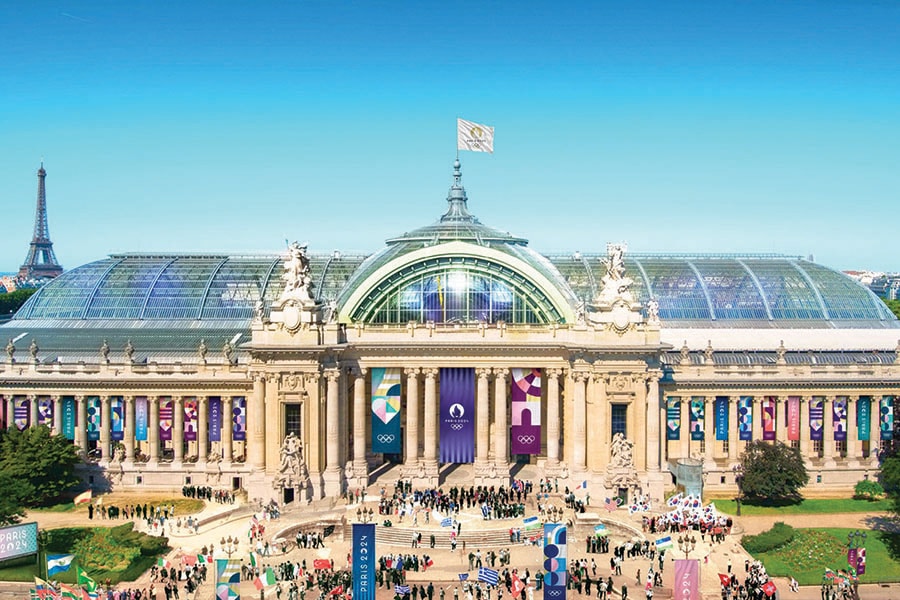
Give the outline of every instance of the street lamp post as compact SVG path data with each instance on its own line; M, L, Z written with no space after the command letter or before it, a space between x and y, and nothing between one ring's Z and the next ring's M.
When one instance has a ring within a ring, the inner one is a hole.
M741 504L743 493L743 476L744 470L742 464L738 463L731 468L734 474L736 484L738 488L738 495L736 499L736 512L737 516L741 516Z
M220 546L223 553L225 553L228 557L230 559L232 555L238 550L239 538L236 536L230 536L230 535L226 538L221 538L220 542Z
M356 512L358 520L362 523L368 523L372 521L373 517L373 510L370 508L367 509L363 508L358 508Z
M564 517L564 512L562 508L556 506L552 506L546 511L547 520L553 523L558 523L562 521Z
M677 538L677 542L679 549L685 553L685 559L687 559L691 551L695 549L697 541L693 534L684 534L686 535L681 535Z

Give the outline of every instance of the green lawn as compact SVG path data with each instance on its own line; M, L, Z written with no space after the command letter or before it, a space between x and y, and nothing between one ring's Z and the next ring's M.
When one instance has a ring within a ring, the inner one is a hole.
M792 576L802 585L821 585L825 567L830 568L836 572L847 567L847 535L855 529L833 528L817 528L815 529L797 529L797 535L791 542L773 551L757 554L755 558L762 560L769 574L775 576ZM892 558L890 548L900 548L900 535L873 531L868 531L866 542L867 566L865 574L860 577L860 583L900 582L900 562Z
M796 504L789 504L781 506L761 506L753 505L741 502L742 516L815 514L866 512L886 512L891 510L891 502L887 500L877 500L873 501L845 498L841 499L805 499ZM728 499L712 499L718 511L730 515L736 515L737 511L735 501Z
M145 501L148 506L169 505L175 505L176 516L185 516L195 514L203 510L205 501L178 496L168 496L154 495L143 497L142 505ZM76 507L71 501L65 503L43 507L29 508L28 511L45 512L65 512L88 513L87 504L81 504ZM127 505L134 505L141 497L121 495L108 495L103 497L103 504L109 506L113 505L121 508Z

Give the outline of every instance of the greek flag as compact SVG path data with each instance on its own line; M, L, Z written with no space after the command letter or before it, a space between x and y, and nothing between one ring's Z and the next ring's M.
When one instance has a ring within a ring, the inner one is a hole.
M482 581L494 586L498 586L498 571L483 567L478 569L478 580Z
M410 594L410 585L403 585L395 584L395 593L401 595L406 595Z

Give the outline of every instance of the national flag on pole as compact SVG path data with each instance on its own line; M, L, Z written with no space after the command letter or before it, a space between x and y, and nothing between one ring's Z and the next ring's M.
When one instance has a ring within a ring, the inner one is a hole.
M729 587L731 583L731 579L729 575L720 573L718 573L718 576L720 580L721 585L725 587Z
M527 531L539 529L541 528L541 522L537 516L531 516L523 519L523 530Z
M75 557L75 554L49 554L46 556L47 562L47 575L52 576L61 572L68 571Z
M664 550L673 547L673 542L670 535L656 540L655 544L658 551Z
M77 505L83 503L90 503L92 496L92 492L90 489L78 495L74 498L74 504Z
M610 512L612 512L616 510L618 506L618 499L614 497L615 498L606 498L604 505L606 509Z
M469 575L468 573L461 573L459 574L458 574L460 582L461 581L465 581L468 579Z
M165 568L168 569L171 565L171 564L165 557L161 557L159 558L158 559L157 566L161 568Z
M342 594L344 590L343 585L339 585L335 587L329 592L329 595L338 595Z
M86 571L79 566L77 566L76 569L77 577L76 581L78 585L84 586L88 592L92 592L96 591L97 584L87 573Z
M434 563L433 559L430 557L428 557L425 561L425 566L428 567L432 567Z
M82 590L65 584L60 583L59 588L60 594L62 599L67 600L81 600L83 597Z
M494 586L498 585L498 571L484 567L480 567L478 571L478 580L482 581Z
M254 580L254 584L257 590L263 590L265 587L273 585L277 582L275 576L273 569L269 567Z
M494 128L462 119L458 119L458 150L464 150L493 153Z
M588 485L588 483L585 479L584 482L583 480L576 489L587 489Z
M770 597L776 593L776 587L773 581L770 580L763 585L762 589L765 594Z
M317 570L327 570L332 568L332 562L328 559L314 559L313 564L313 568Z
M410 594L410 585L403 585L395 584L395 593L401 595L406 595Z
M197 556L193 555L186 555L182 557L182 561L185 565L189 566L193 566L197 564Z
M249 554L249 558L251 566L255 568L257 565L256 557L254 552L250 550Z
M46 581L36 576L34 577L35 585L35 590L36 594L39 599L56 598L58 595L53 587Z

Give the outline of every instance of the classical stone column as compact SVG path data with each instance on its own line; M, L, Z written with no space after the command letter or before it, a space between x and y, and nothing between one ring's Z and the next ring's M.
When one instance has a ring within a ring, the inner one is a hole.
M476 371L477 382L476 387L476 448L475 469L484 468L488 461L489 449L489 432L490 428L489 407L489 384L488 379L490 375L490 368L478 368Z
M199 468L205 468L208 458L208 396L203 396L197 397L198 409L197 442L198 453L197 451L197 464Z
M39 415L38 404L39 400L37 395L32 394L27 396L29 404L29 427L34 428L38 426L39 418L38 420Z
M408 471L417 469L418 464L419 416L418 418L419 399L418 394L419 390L418 381L419 368L406 368L405 372L407 376L407 388L405 446L405 458L404 465Z
M100 435L101 455L100 464L108 464L111 457L111 421L110 396L106 395L100 396L101 404L101 416Z
M823 424L824 452L825 466L836 466L836 446L834 438L834 434L833 405L835 396L829 395L825 397L824 407Z
M134 463L135 447L135 435L136 431L135 424L135 398L131 394L123 397L125 411L123 432L124 462L130 465Z
M324 475L325 495L339 495L343 491L342 478L342 470L340 464L339 430L340 418L339 396L340 392L341 368L334 368L324 371L327 379L326 390L326 471Z
M547 394L547 440L546 444L547 452L547 464L550 469L555 468L559 466L560 436L561 426L559 384L559 378L561 374L561 369L555 368L549 368L544 370L547 378L548 391Z
M633 416L629 421L629 429L634 433L628 436L633 442L638 451L633 453L634 465L638 471L646 470L647 463L646 454L648 445L647 432L647 377L643 374L636 374L633 379L633 385L636 392L634 401L628 405L628 412Z
M596 410L597 420L595 430L592 428L591 445L601 457L601 462L604 467L608 466L611 455L611 407L608 401L607 393L609 382L609 375L602 374L594 377L594 389L595 401L598 405Z
M660 407L661 401L660 397L658 380L660 373L652 371L648 373L648 389L646 402L647 428L646 433L647 461L646 466L649 471L655 472L660 470L661 461L660 454L661 431L660 424Z
M6 413L6 428L11 429L15 426L14 411L14 395L8 395L5 397Z
M254 375L253 392L250 398L248 409L249 416L248 421L248 430L247 458L249 465L255 469L265 470L265 450L266 390L266 374L258 373Z
M761 441L763 438L762 431L763 433L762 424L762 397L758 396L753 396L752 401L752 441Z
M509 466L509 435L510 429L507 418L508 412L507 400L508 380L509 369L505 368L494 368L495 385L494 430L494 451L496 467L503 476L508 476Z
M786 416L787 396L770 396L774 400L775 412L775 421L776 441L789 445L789 442L787 438L787 421Z
M690 453L691 432L690 429L690 397L680 397L680 454L679 458L690 458Z
M148 465L153 466L158 465L159 461L159 451L160 447L159 432L159 403L160 401L158 396L148 396L148 403L149 414L148 425L149 451L149 456Z
M437 376L439 372L437 368L426 368L422 370L425 378L424 387L424 444L424 464L426 472L430 477L438 477L438 416L439 412L437 392Z
M585 384L587 375L582 372L575 372L571 375L574 387L573 394L573 431L574 435L573 446L573 463L572 468L574 472L583 473L586 469L586 409Z
M59 435L63 435L62 424L62 397L59 395L53 395L50 397L53 408L53 423L52 427L55 433Z
M222 408L222 428L221 433L222 461L226 466L230 466L233 462L233 396L221 396Z
M279 392L281 385L281 374L269 373L266 377L265 383L264 404L261 410L263 415L262 429L256 433L258 438L255 443L262 449L259 453L262 458L262 462L259 468L273 474L277 472L280 464L280 450L285 432L282 423L282 410L280 401ZM266 444L266 436L270 436L275 443ZM339 439L339 446L341 449L346 442ZM340 464L345 464L341 459ZM255 410L260 411L259 406Z
M811 396L800 396L800 454L807 463L811 460L810 433L810 416L809 412Z
M176 395L173 399L173 432L172 436L173 452L173 467L181 467L183 463L184 453L184 398Z
M728 432L729 446L728 459L733 462L738 460L739 454L738 450L739 440L739 402L740 396L731 396L728 398L729 406L729 413Z
M83 457L86 456L87 448L87 437L86 430L87 412L86 399L84 395L75 395L76 407L76 413L77 421L75 431L75 444L79 449L79 455ZM13 423L12 416L9 422Z
M354 475L359 478L368 478L368 466L366 458L366 449L367 445L366 434L366 381L367 369L359 366L354 373L353 406L353 430L354 434L353 449L353 465Z

